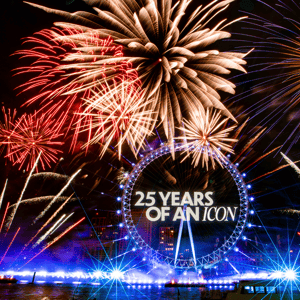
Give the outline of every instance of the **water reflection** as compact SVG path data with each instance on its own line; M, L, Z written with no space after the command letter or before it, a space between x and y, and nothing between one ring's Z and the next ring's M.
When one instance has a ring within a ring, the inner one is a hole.
M17 300L21 299L28 300L82 300L86 299L93 300L105 300L103 299L112 300L138 299L141 300L145 299L152 300L175 300L179 299L192 300L200 300L201 288L166 288L162 285L158 286L148 285L131 285L118 283L102 285L82 284L52 284L40 283L32 285L27 283L20 283L18 284L0 284L0 290L1 300Z

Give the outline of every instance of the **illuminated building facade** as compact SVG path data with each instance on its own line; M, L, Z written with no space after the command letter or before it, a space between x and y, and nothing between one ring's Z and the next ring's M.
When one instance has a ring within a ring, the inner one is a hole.
M170 256L174 256L174 227L160 227L159 230L159 249L158 249L163 255Z
M121 217L112 212L101 214L97 212L91 219L92 224L93 226L88 229L89 234L87 238L82 239L82 241L78 241L78 247L81 247L81 252L82 253L81 259L91 259L91 257L97 260L102 261L108 258L115 257L119 253L123 253L126 251L128 243L125 239L127 232L125 228L120 226L119 225L121 221Z

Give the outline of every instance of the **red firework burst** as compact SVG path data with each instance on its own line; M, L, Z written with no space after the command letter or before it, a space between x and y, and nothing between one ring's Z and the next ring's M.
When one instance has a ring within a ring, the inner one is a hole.
M12 154L10 157L11 150L13 143L12 134L14 125L13 125L16 115L16 110L15 108L12 112L9 108L6 113L5 107L2 107L3 117L4 115L4 120L3 124L0 120L0 154L2 154L6 147L6 158L7 156L10 160L14 160Z
M14 165L18 164L20 170L24 165L27 171L33 167L36 160L41 151L41 154L39 162L44 170L46 166L50 167L51 162L56 162L58 159L57 155L63 151L56 149L64 143L58 140L63 135L58 131L62 124L53 118L52 120L50 116L46 117L45 113L39 116L35 113L33 114L25 114L20 118L18 119L11 132L11 138L13 142L11 147L11 151L7 154L7 157L12 160Z
M120 62L107 64L100 64L95 73L94 68L96 63L104 57L123 57L123 47L114 44L113 38L101 38L98 31L78 26L71 28L66 28L62 30L55 28L51 30L46 29L36 33L34 37L26 38L25 43L35 44L30 50L22 50L15 52L23 58L28 58L34 61L30 65L17 69L17 74L21 74L25 73L33 76L30 80L19 86L21 93L27 92L35 94L24 104L29 105L33 103L39 103L42 112L63 120L59 123L64 127L64 132L68 133L72 126L75 131L72 138L71 151L74 151L78 138L79 133L82 126L86 126L91 121L87 118L81 120L77 117L82 111L82 99L88 99L94 96L93 91L98 90L101 85L100 81L104 78L107 80L120 80L129 79L137 81L137 72L133 70L130 63L124 60Z

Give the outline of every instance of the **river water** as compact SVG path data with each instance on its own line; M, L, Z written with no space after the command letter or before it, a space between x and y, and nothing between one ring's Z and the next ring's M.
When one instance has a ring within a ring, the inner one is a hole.
M121 300L125 299L136 300L161 300L196 300L200 300L201 289L196 287L192 288L167 288L149 285L131 286L127 284L122 285L118 284L102 286L95 286L88 284L80 284L76 285L72 284L4 284L0 284L0 300L10 300L14 299L19 300L23 299L28 300L83 300L87 299L94 300Z

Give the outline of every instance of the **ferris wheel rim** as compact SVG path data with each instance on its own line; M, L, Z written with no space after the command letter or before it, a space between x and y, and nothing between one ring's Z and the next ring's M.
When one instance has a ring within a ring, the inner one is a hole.
M164 145L157 149L151 151L136 164L131 172L128 176L126 183L124 186L123 193L121 200L122 204L122 214L125 221L126 228L132 238L139 249L143 249L146 254L150 256L156 261L163 261L177 268L186 269L198 267L199 268L208 268L222 260L225 254L232 249L240 237L246 225L248 215L249 203L247 188L242 176L235 165L226 158L220 159L219 160L224 168L228 171L235 183L239 194L240 204L240 210L237 223L230 237L217 249L210 253L196 258L196 266L191 264L189 259L175 259L164 255L147 244L138 232L133 221L131 211L131 195L136 182L142 172L147 166L158 158L162 156L173 152L186 151L188 146L183 143L175 143L171 145ZM216 155L212 151L209 155Z

